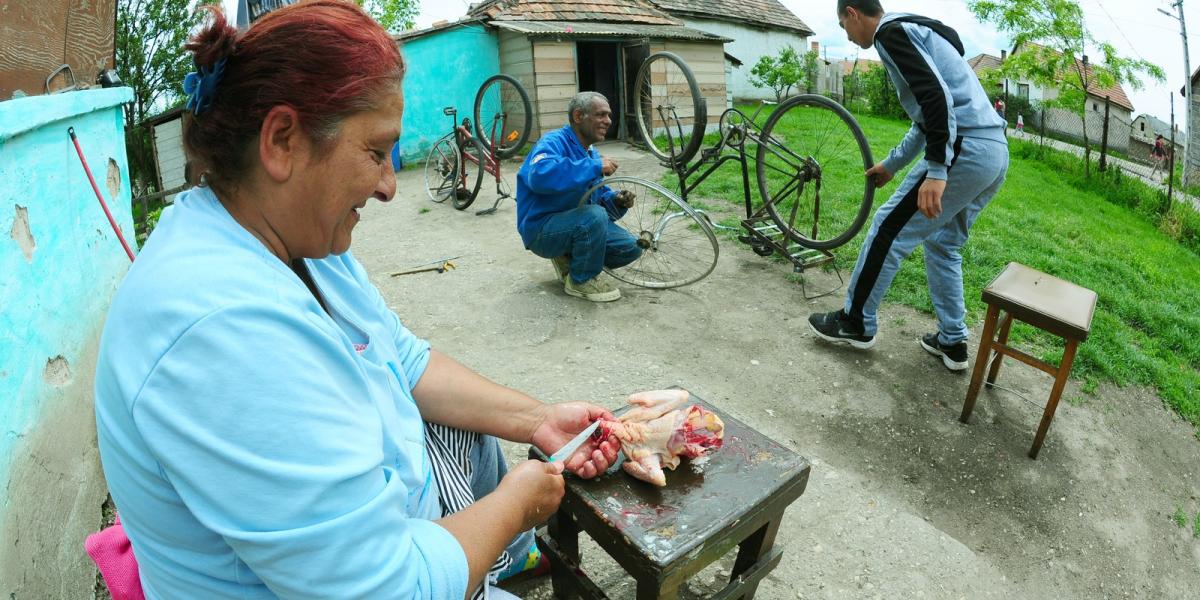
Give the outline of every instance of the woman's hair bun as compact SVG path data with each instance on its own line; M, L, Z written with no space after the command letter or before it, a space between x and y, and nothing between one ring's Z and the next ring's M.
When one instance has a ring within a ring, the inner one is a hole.
M209 67L233 54L239 33L236 27L228 22L219 5L204 5L198 8L210 13L211 19L200 31L185 44L185 49L193 53L194 61L197 66Z

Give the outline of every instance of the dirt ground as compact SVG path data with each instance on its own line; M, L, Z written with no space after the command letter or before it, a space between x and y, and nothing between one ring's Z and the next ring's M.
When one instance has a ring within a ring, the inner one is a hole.
M623 286L620 302L596 304L565 296L549 262L525 251L515 230L515 204L505 199L496 215L481 216L432 203L424 194L421 164L399 174L399 194L391 204L371 203L355 233L354 251L406 325L441 350L491 378L551 402L585 398L616 408L627 393L679 384L805 457L813 464L807 491L789 508L777 541L785 549L781 564L761 583L758 599L827 598L1196 598L1200 585L1200 540L1170 520L1178 505L1194 514L1200 507L1200 445L1191 427L1166 409L1152 392L1104 387L1081 403L1062 403L1037 461L1025 457L1051 383L1048 376L1022 365L1007 362L999 383L1031 400L1005 391L983 391L970 425L957 422L969 376L951 373L918 346L918 337L936 327L932 315L885 303L877 347L866 352L828 346L810 334L804 319L810 312L837 308L840 295L806 302L788 267L759 257L746 248L722 239L719 266L706 280L679 290L655 291ZM633 598L634 584L596 545L584 542L584 566L614 598ZM607 144L602 151L622 164L619 174L656 177L661 169L650 157L624 145ZM733 557L726 557L689 582L686 598L713 592L727 576ZM454 256L454 271L388 277L387 272ZM525 598L552 598L548 577L513 588ZM486 183L477 203L490 207L495 192ZM832 275L815 274L813 284L837 285ZM523 457L524 447L507 446L512 462ZM1074 383L1063 397L1081 397Z

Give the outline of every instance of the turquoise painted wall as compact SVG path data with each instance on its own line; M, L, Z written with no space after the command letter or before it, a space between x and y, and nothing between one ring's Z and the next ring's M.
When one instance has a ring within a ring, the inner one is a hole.
M450 131L450 118L442 114L443 107L454 106L459 110L458 118L470 117L475 96L479 87L487 78L499 73L499 48L497 36L480 25L468 25L439 31L404 43L402 50L409 66L404 82L405 104L400 144L400 152L408 168L417 168L423 165L426 153L438 139Z
M85 156L111 211L132 245L133 228L121 105L133 99L130 88L111 88L0 101L0 349L0 523L6 518L11 493L21 493L22 489L9 490L9 475L15 461L29 458L13 451L20 440L33 436L49 401L62 395L60 390L73 380L86 380L85 388L91 389L92 372L80 372L94 346L111 296L130 263L102 211L68 135L68 127L74 127ZM64 439L80 432L62 432Z

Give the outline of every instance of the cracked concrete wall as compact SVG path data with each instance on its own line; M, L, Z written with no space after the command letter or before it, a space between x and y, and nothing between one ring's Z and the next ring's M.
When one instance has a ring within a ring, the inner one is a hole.
M110 298L130 265L98 202L67 132L72 126L114 218L130 239L133 228L121 105L133 98L128 87L33 97L0 102L0 233L0 300L0 472L0 599L92 598L96 572L82 547L85 536L99 528L107 490L100 467L93 414L93 375L99 337Z

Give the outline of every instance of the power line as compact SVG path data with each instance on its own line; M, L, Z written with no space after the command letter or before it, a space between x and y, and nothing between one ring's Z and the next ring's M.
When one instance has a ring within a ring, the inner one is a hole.
M1105 14L1121 36L1127 43L1132 51L1137 55L1139 59L1145 61L1145 57L1141 56L1137 49L1137 46L1132 43L1118 24L1104 6L1100 0L1093 0Z

